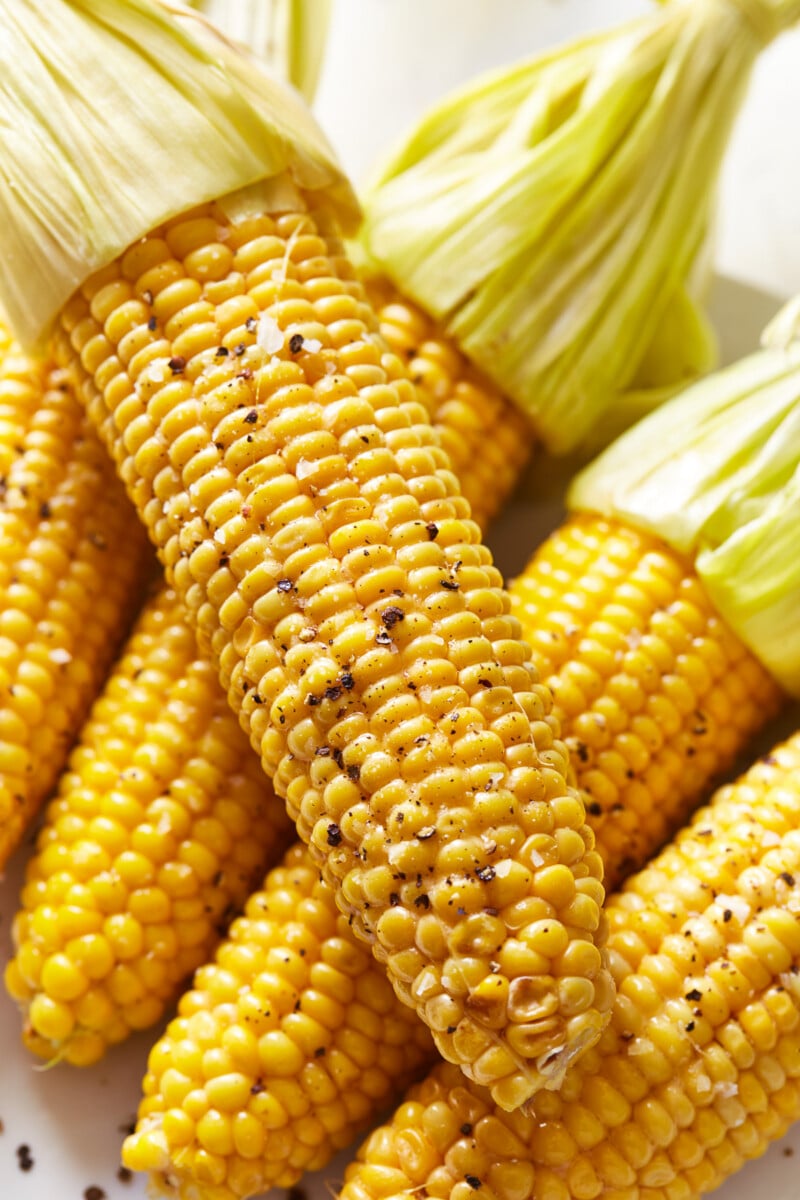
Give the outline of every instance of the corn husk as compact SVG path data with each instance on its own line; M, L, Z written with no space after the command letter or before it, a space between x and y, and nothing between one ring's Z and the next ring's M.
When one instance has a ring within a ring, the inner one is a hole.
M754 62L765 39L800 17L800 0L675 0L634 23L581 40L477 81L434 109L390 156L365 197L364 241L369 255L453 335L463 349L528 413L549 450L561 453L600 433L624 411L627 391L638 393L630 406L634 414L657 402L686 376L680 355L672 378L664 380L664 355L657 384L649 388L648 357L677 294L694 301L689 280L711 220L720 164ZM706 317L697 305L682 310L687 338L695 339L701 366L710 337Z
M33 347L42 340L55 315L82 281L164 220L203 202L255 186L275 210L304 203L300 191L312 195L315 206L332 208L345 228L353 228L359 214L356 200L326 140L295 90L268 76L195 13L181 5L136 0L5 0L0 15L0 161L0 212L5 268L0 278L0 300L20 340Z
M331 13L332 0L193 0L194 5L229 36L250 49L257 58L301 91L307 101L313 100L320 74Z
M768 346L693 386L625 434L574 480L567 500L572 509L597 511L656 535L692 559L714 605L737 634L790 693L800 695L800 441L800 339ZM771 335L777 344L792 326L792 308L786 308L774 321Z

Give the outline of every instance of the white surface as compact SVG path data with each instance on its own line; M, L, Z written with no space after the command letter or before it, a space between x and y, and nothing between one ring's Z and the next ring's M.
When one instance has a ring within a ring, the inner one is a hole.
M330 52L318 103L329 133L356 179L362 176L378 150L430 101L479 69L496 65L578 30L605 22L647 11L641 0L636 0L500 0L337 0ZM0 1012L0 1200L80 1200L89 1186L101 1187L109 1200L141 1200L147 1194L141 1178L126 1184L116 1178L121 1125L132 1119L138 1101L139 1081L153 1035L143 1035L115 1051L100 1066L81 1073L64 1066L44 1071L35 1067L19 1045L19 1020L13 1005L2 992ZM751 348L778 295L800 291L800 231L796 216L800 187L800 150L795 127L800 105L800 31L768 50L760 64L725 172L718 261L724 272L760 287L720 284L713 297L727 355ZM513 506L491 536L502 567L511 573L522 565L538 534L558 520L558 501L543 494L552 482L539 467L526 480ZM800 1131L718 1190L716 1200L749 1200L762 1190L773 1200L798 1200L797 1165L800 1161ZM4 962L26 849L18 855L0 889L0 956ZM346 1154L305 1189L314 1200L329 1200L329 1185L339 1181ZM16 1147L29 1144L35 1167L25 1175L17 1169Z

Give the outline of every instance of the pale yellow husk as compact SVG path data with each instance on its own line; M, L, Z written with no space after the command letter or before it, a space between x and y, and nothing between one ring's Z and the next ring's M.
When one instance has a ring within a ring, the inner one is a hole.
M596 511L653 533L695 561L696 569L718 611L788 692L800 697L800 463L800 340L769 346L691 387L625 434L574 480L567 500L572 509ZM787 314L780 314L774 325L786 329Z
M275 208L300 202L298 188L313 197L314 204L333 207L345 229L352 229L358 218L358 205L333 153L296 90L269 77L195 13L181 5L140 0L5 0L0 15L0 162L0 224L6 268L0 276L0 299L20 340L33 347L40 342L60 308L87 276L119 255L133 241L172 216L202 202L263 181L276 183L268 195Z
M685 361L677 361L673 380L658 379L650 398L643 396L647 355L676 294L685 286L710 224L720 163L754 62L765 39L800 17L800 0L675 0L634 23L582 40L479 80L433 110L392 154L366 195L364 238L369 255L455 336L465 351L529 414L548 449L559 453L603 432L605 423L624 414L627 390L636 391L630 414L643 411L683 380ZM691 319L684 309L686 336L698 338L700 363L708 344L707 319L696 307Z
M333 0L193 0L193 5L205 13L216 25L239 43L249 48L256 57L300 90L309 102L313 99L320 75Z

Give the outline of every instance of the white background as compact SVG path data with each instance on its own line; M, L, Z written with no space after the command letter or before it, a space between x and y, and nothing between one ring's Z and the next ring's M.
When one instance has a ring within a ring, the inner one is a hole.
M329 51L317 105L328 133L357 182L362 179L376 156L425 106L476 71L510 61L567 35L647 12L647 5L639 0L337 0ZM715 287L713 305L727 355L751 348L777 297L800 291L800 143L797 126L800 109L800 34L786 36L762 55L726 166L721 192L718 262L721 272L741 283L722 282ZM90 1071L80 1073L63 1066L42 1072L18 1047L18 1014L3 993L0 997L0 1115L5 1131L0 1137L0 1200L81 1200L88 1185L102 1186L109 1200L142 1200L145 1182L121 1183L115 1177L120 1125L132 1117L138 1100L138 1084L152 1035L140 1036ZM505 570L518 569L545 525L556 520L556 508L536 503L537 481L533 478L491 537ZM761 1190L775 1200L798 1200L797 1158L788 1157L785 1142L718 1191L718 1200L750 1200ZM0 956L4 959L26 850L17 856L0 888ZM344 1156L307 1189L318 1200L328 1200L328 1185L340 1179ZM17 1171L16 1146L28 1143L36 1165L28 1175ZM800 1156L800 1134L793 1143Z

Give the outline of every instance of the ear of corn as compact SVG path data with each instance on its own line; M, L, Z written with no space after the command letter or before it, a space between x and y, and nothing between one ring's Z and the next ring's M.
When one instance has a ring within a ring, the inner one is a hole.
M433 1057L431 1036L413 1012L396 999L384 973L353 935L304 845L297 844L250 899L212 963L197 972L193 988L181 998L177 1017L151 1052L136 1132L125 1141L122 1159L129 1168L154 1171L162 1188L175 1197L190 1197L206 1186L214 1197L242 1198L274 1186L292 1186L306 1170L323 1168Z
M108 1046L158 1021L185 979L208 958L229 919L286 843L291 825L226 702L213 666L197 657L195 639L174 593L164 589L145 608L81 735L48 813L30 863L14 928L15 956L6 969L6 985L25 1013L24 1041L38 1055L84 1066L97 1060Z
M714 1189L746 1160L761 1154L800 1113L800 735L755 765L735 784L722 789L688 829L608 905L611 962L618 989L612 1020L600 1043L566 1076L559 1093L539 1093L528 1116L504 1113L493 1106L487 1093L464 1081L450 1066L440 1066L411 1094L392 1119L368 1139L340 1194L343 1200L382 1200L415 1194L465 1200L476 1192L493 1200L588 1200L689 1200Z
M222 209L197 209L134 245L120 261L87 283L65 311L61 353L82 366L84 396L187 603L270 774L361 935L370 940L398 992L431 1026L441 1049L513 1107L561 1075L567 1062L600 1036L611 998L601 952L601 870L579 797L566 783L567 757L550 717L551 695L537 682L506 595L412 385L377 333L372 314L333 237L327 240L304 213L227 223Z
M555 707L580 785L588 797L587 812L605 868L605 884L610 889L645 862L687 818L712 782L726 771L754 734L776 711L782 697L779 687L766 668L743 645L716 610L689 560L649 533L588 513L574 515L542 545L524 572L511 584L512 611L518 616L540 674L554 693Z
M698 576L716 610L787 691L800 696L800 633L796 617L800 593L800 560L794 550L800 510L800 341L781 347L767 347L696 385L624 435L573 482L568 499L570 507L597 512L663 538L675 550L694 559Z
M63 371L26 356L1 331L0 336L0 626L0 870L19 843L26 828L56 780L74 738L110 664L115 649L138 600L149 563L146 540L112 468Z
M658 380L652 402L665 398L664 384L682 385L685 364L707 365L708 323L691 294L694 267L708 233L720 164L751 68L766 41L800 18L799 0L748 0L748 4L694 0L662 6L638 21L561 47L477 80L433 109L390 155L365 199L364 239L368 255L455 338L462 350L529 414L542 441L553 452L564 452L613 423L644 408L643 389L659 356L649 352L668 313L678 315L695 352L674 359L672 375ZM623 393L635 391L635 405Z
M408 371L429 408L430 418L471 509L472 517L484 530L510 497L533 450L534 432L529 419L465 358L456 345L419 307L401 296L386 280L367 279L367 293L378 315L380 331L392 351L408 364Z

